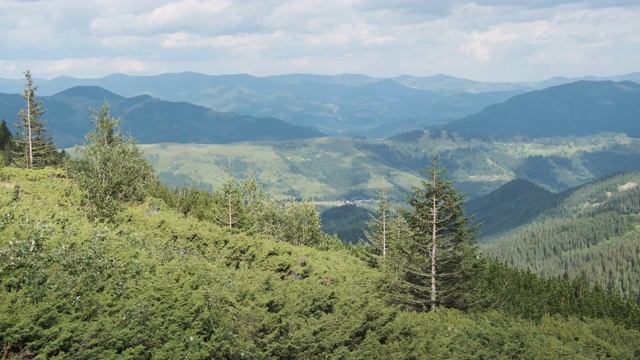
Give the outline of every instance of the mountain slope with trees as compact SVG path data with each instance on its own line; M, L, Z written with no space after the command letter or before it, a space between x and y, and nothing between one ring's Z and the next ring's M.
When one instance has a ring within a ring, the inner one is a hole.
M326 138L292 141L230 144L226 145L156 144L143 146L159 177L170 187L179 187L185 182L208 188L217 187L227 178L229 164L235 176L241 179L255 178L269 192L279 197L313 198L319 201L332 201L374 199L386 186L391 201L402 201L419 175L419 170L428 164L433 151L437 151L447 172L447 178L470 199L485 195L516 178L528 180L550 191L562 191L616 172L640 170L640 140L613 133L584 137L535 139L515 139L493 142L464 138L456 134L440 131L415 131L384 140Z
M473 222L480 225L479 234L481 238L494 236L500 233L528 223L532 221L543 212L558 204L561 199L558 195L540 187L527 180L519 179L514 179L487 195L473 199L465 203L466 214L473 216Z
M555 358L559 356L632 358L640 353L637 340L640 329L640 307L579 283L543 279L489 262L473 275L484 300L465 311L442 307L436 312L410 312L392 302L387 274L358 259L359 248L326 250L276 241L270 236L231 229L178 212L152 188L143 201L129 201L109 222L91 221L82 206L83 188L56 169L28 170L1 168L0 265L0 335L3 357L36 357L131 358L161 357L222 358L368 358L429 357L466 358L470 356Z
M584 136L606 132L623 133L631 137L640 137L640 127L637 120L640 115L640 84L629 81L616 82L610 81L579 81L573 83L555 86L545 89L518 95L502 103L489 106L480 112L455 121L443 127L447 130L469 135L520 135L534 138L560 136Z
M239 183L232 177L214 193L188 187L173 192L152 178L132 189L127 185L141 175L123 165L146 162L131 139L123 138L107 104L93 115L94 131L86 136L86 146L72 162L71 172L50 168L38 170L0 167L0 335L3 358L64 357L103 358L277 358L468 357L470 353L490 357L556 357L559 353L575 357L632 357L640 353L636 339L640 334L640 306L578 281L539 278L529 272L519 271L480 256L474 246L474 233L462 211L462 196L444 179L435 163L408 199L413 210L404 210L388 220L398 225L386 256L374 245L343 246L337 238L320 233L319 216L308 201L282 202L269 197L253 182Z
M550 203L556 203L546 210L540 208L538 214L527 223L495 236L489 232L482 240L489 243L482 246L483 251L490 256L514 266L527 269L544 276L565 276L572 279L579 278L591 285L597 285L611 292L618 293L632 299L640 299L640 267L637 260L640 256L640 218L638 214L640 210L640 173L626 173L613 176L554 195ZM518 212L504 212L500 223L510 223L514 226L518 224ZM493 226L497 221L484 223L488 227Z

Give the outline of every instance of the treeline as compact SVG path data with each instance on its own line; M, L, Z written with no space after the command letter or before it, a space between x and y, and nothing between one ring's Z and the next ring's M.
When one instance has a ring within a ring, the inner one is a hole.
M220 188L214 191L193 187L184 186L178 190L170 191L158 182L150 194L156 197L162 199L164 203L186 216L190 216L202 221L206 221L231 230L248 234L262 234L270 237L277 242L286 242L296 245L302 245L329 248L341 247L342 243L337 237L329 236L321 231L320 215L317 211L313 202L309 200L283 199L276 199L269 196L259 185L255 180L239 181L230 176Z

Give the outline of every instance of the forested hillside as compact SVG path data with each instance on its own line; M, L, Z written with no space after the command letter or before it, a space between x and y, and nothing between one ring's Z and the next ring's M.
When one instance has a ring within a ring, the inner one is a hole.
M481 240L531 222L543 212L556 205L562 199L558 195L540 187L527 180L516 179L507 183L496 190L484 196L468 201L465 205L466 213L474 216L474 223L482 225L478 232Z
M640 112L640 84L631 81L613 82L579 81L573 83L560 85L515 96L505 102L489 106L477 113L455 121L443 126L450 131L473 135L520 135L534 138L558 136L584 136L607 132L624 133L631 137L640 137L640 129L637 124L638 113Z
M87 113L92 128L71 157L56 149L41 117L44 112L27 73L19 134L14 137L2 121L0 133L4 148L0 165L0 359L61 358L197 358L302 359L331 358L640 358L640 314L637 265L640 203L640 174L626 173L556 195L527 181L512 182L492 196L477 200L478 207L522 191L521 204L535 198L538 204L528 211L509 211L515 219L501 222L490 212L486 218L487 233L504 235L479 249L477 228L465 210L465 196L456 186L461 184L480 193L493 185L519 176L551 189L585 181L594 174L592 159L612 165L608 159L622 153L632 160L638 156L636 139L611 134L575 139L561 146L556 139L489 144L443 131L406 133L379 143L361 139L319 139L304 143L292 141L259 144L258 148L235 144L244 156L229 156L224 147L188 146L199 151L206 164L184 172L184 147L168 144L139 147L104 99L101 108ZM351 206L330 210L323 218L337 229L368 216L366 231L329 234L331 226L322 228L316 204L283 175L291 173L314 193L365 199L373 192L378 200L367 199L376 214ZM210 188L199 181L170 188L160 180L207 170L215 165L219 182ZM59 96L75 98L87 90L94 100L104 95L133 112L145 107L149 97L126 99L95 89L76 89ZM337 236L367 238L352 245ZM504 230L519 223L526 223L512 232Z
M640 265L637 260L640 256L640 188L640 174L635 173L620 174L561 193L546 197L547 210L532 202L538 213L526 224L518 227L519 211L508 211L509 205L503 207L502 219L497 223L511 223L512 230L493 237L490 232L481 240L491 242L481 248L489 255L514 266L529 269L544 276L566 276L570 278L581 278L591 285L598 285L611 292L618 293L633 299L640 299ZM486 226L492 227L497 222L488 218ZM528 209L529 202L520 202L520 207Z
M3 357L162 358L303 358L442 357L451 358L488 357L529 357L553 359L559 356L633 358L640 354L637 339L640 329L640 308L580 284L551 281L489 263L477 276L478 291L484 293L481 302L465 311L443 308L436 312L412 312L390 302L388 279L382 270L369 267L348 249L323 250L274 241L270 236L234 231L194 217L181 215L159 198L147 197L122 209L111 222L90 222L82 205L82 189L57 169L25 170L7 168L1 169L0 264L0 335Z
M331 208L322 212L320 218L323 232L330 234L334 234L342 241L348 243L355 244L366 239L365 233L368 229L366 223L370 221L372 217L371 211L353 204L347 204Z

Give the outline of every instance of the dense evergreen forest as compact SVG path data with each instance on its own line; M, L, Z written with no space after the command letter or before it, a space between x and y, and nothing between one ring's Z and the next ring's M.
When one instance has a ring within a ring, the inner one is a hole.
M640 264L637 257L640 252L639 236L640 214L640 173L622 173L555 195L555 199L545 200L555 205L542 212L529 223L497 236L482 238L492 242L482 248L489 255L516 267L527 268L544 276L565 276L571 278L580 278L592 285L598 285L610 292L617 293L640 302Z
M320 217L311 200L281 200L270 197L255 181L237 181L231 174L223 186L213 191L187 187L171 190L159 182L134 140L124 135L106 104L89 115L94 127L73 159L64 158L42 168L20 162L0 168L0 359L49 358L194 358L305 359L328 358L462 358L640 358L640 308L634 300L601 286L590 286L583 278L543 277L482 255L476 244L476 229L463 211L464 198L443 175L445 170L436 156L406 199L408 207L395 210L381 193L376 216L371 218L366 241L351 246L321 231ZM627 227L623 215L618 227Z

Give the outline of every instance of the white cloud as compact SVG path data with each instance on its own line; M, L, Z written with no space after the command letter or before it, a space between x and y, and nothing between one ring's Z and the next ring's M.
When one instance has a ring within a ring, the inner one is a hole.
M22 78L22 70L29 68L38 77L70 76L104 76L111 72L146 73L196 71L208 73L247 73L265 75L301 71L319 73L359 72L375 76L393 76L405 73L424 76L441 73L481 80L513 81L542 79L553 76L603 75L639 71L636 59L640 57L640 4L630 0L602 1L501 0L453 1L373 0L235 1L219 0L147 0L114 2L110 0L58 0L34 1L0 0L0 77Z
M105 14L94 19L89 26L93 34L148 34L172 32L187 30L197 31L207 33L218 30L231 28L239 22L239 16L229 12L230 2L226 1L184 0L177 2L169 3L153 8L148 9L140 14L132 13Z
M79 76L89 77L92 72L97 68L103 69L109 73L118 73L139 74L158 67L156 64L152 65L146 64L138 59L125 57L108 58L100 57L93 57L89 58L67 58L55 61L46 65L45 71L53 73L68 74L81 74ZM42 63L35 62L36 66L41 67Z

